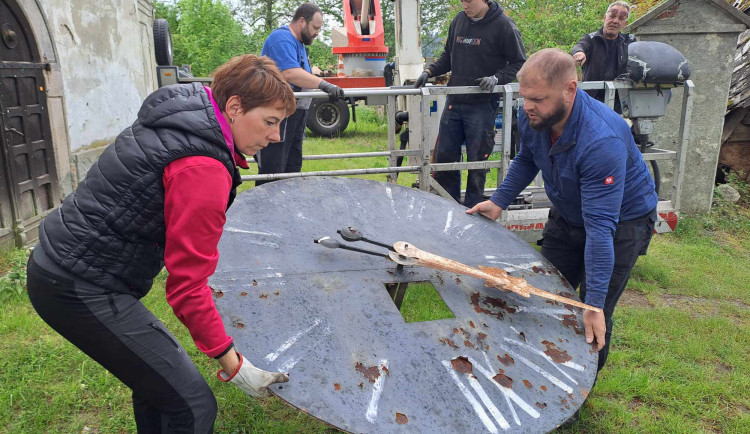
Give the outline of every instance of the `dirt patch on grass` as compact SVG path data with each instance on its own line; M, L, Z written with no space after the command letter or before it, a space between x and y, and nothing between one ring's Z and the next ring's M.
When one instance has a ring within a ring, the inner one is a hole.
M733 371L732 367L721 362L722 361L717 361L716 364L716 369L717 373L722 374L728 374L732 372Z
M634 397L628 404L628 409L634 412L640 408L644 405L644 402L638 397Z
M725 317L737 323L744 323L746 319L739 316L730 314L726 312L726 308L722 310L722 305L731 304L739 308L743 311L750 311L750 306L742 301L731 299L719 300L675 294L663 294L657 299L660 305L674 308L689 312L691 316L695 318L716 317Z
M652 303L648 299L643 292L632 289L626 288L626 289L621 296L618 302L619 305L623 305L631 307L650 308L654 307Z

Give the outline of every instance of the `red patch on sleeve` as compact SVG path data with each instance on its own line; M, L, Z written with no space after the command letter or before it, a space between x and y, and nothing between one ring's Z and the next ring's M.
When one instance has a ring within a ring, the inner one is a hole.
M605 185L609 185L614 184L614 177L612 176L608 176L607 178L606 176L604 183Z

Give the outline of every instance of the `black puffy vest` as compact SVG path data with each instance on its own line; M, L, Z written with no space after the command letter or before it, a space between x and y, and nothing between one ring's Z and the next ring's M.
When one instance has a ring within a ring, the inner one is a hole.
M208 95L200 83L164 87L151 94L144 102L133 125L125 129L101 155L76 190L64 200L61 206L46 217L39 228L40 245L46 254L60 266L83 279L113 291L131 294L139 298L148 293L155 277L164 265L165 232L163 170L172 161L189 156L209 156L223 163L233 178L233 184L228 205L232 202L241 179L232 154L225 141Z

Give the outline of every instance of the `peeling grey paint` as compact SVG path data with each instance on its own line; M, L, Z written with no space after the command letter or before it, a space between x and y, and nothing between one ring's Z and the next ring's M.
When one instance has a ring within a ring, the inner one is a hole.
M152 37L148 38L153 20L152 16L147 16L137 2L122 2L118 0L51 0L44 6L58 51L65 95L70 150L74 151L117 134L133 122L144 98L155 89L155 62L153 58Z

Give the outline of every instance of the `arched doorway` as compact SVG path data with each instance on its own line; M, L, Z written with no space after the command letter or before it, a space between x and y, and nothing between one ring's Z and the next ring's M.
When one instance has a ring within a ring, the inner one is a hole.
M60 203L60 193L53 149L47 100L47 90L44 73L49 64L42 62L31 26L15 0L0 0L0 135L2 148L0 154L0 245L13 245L22 246L38 238L38 227L42 218Z

